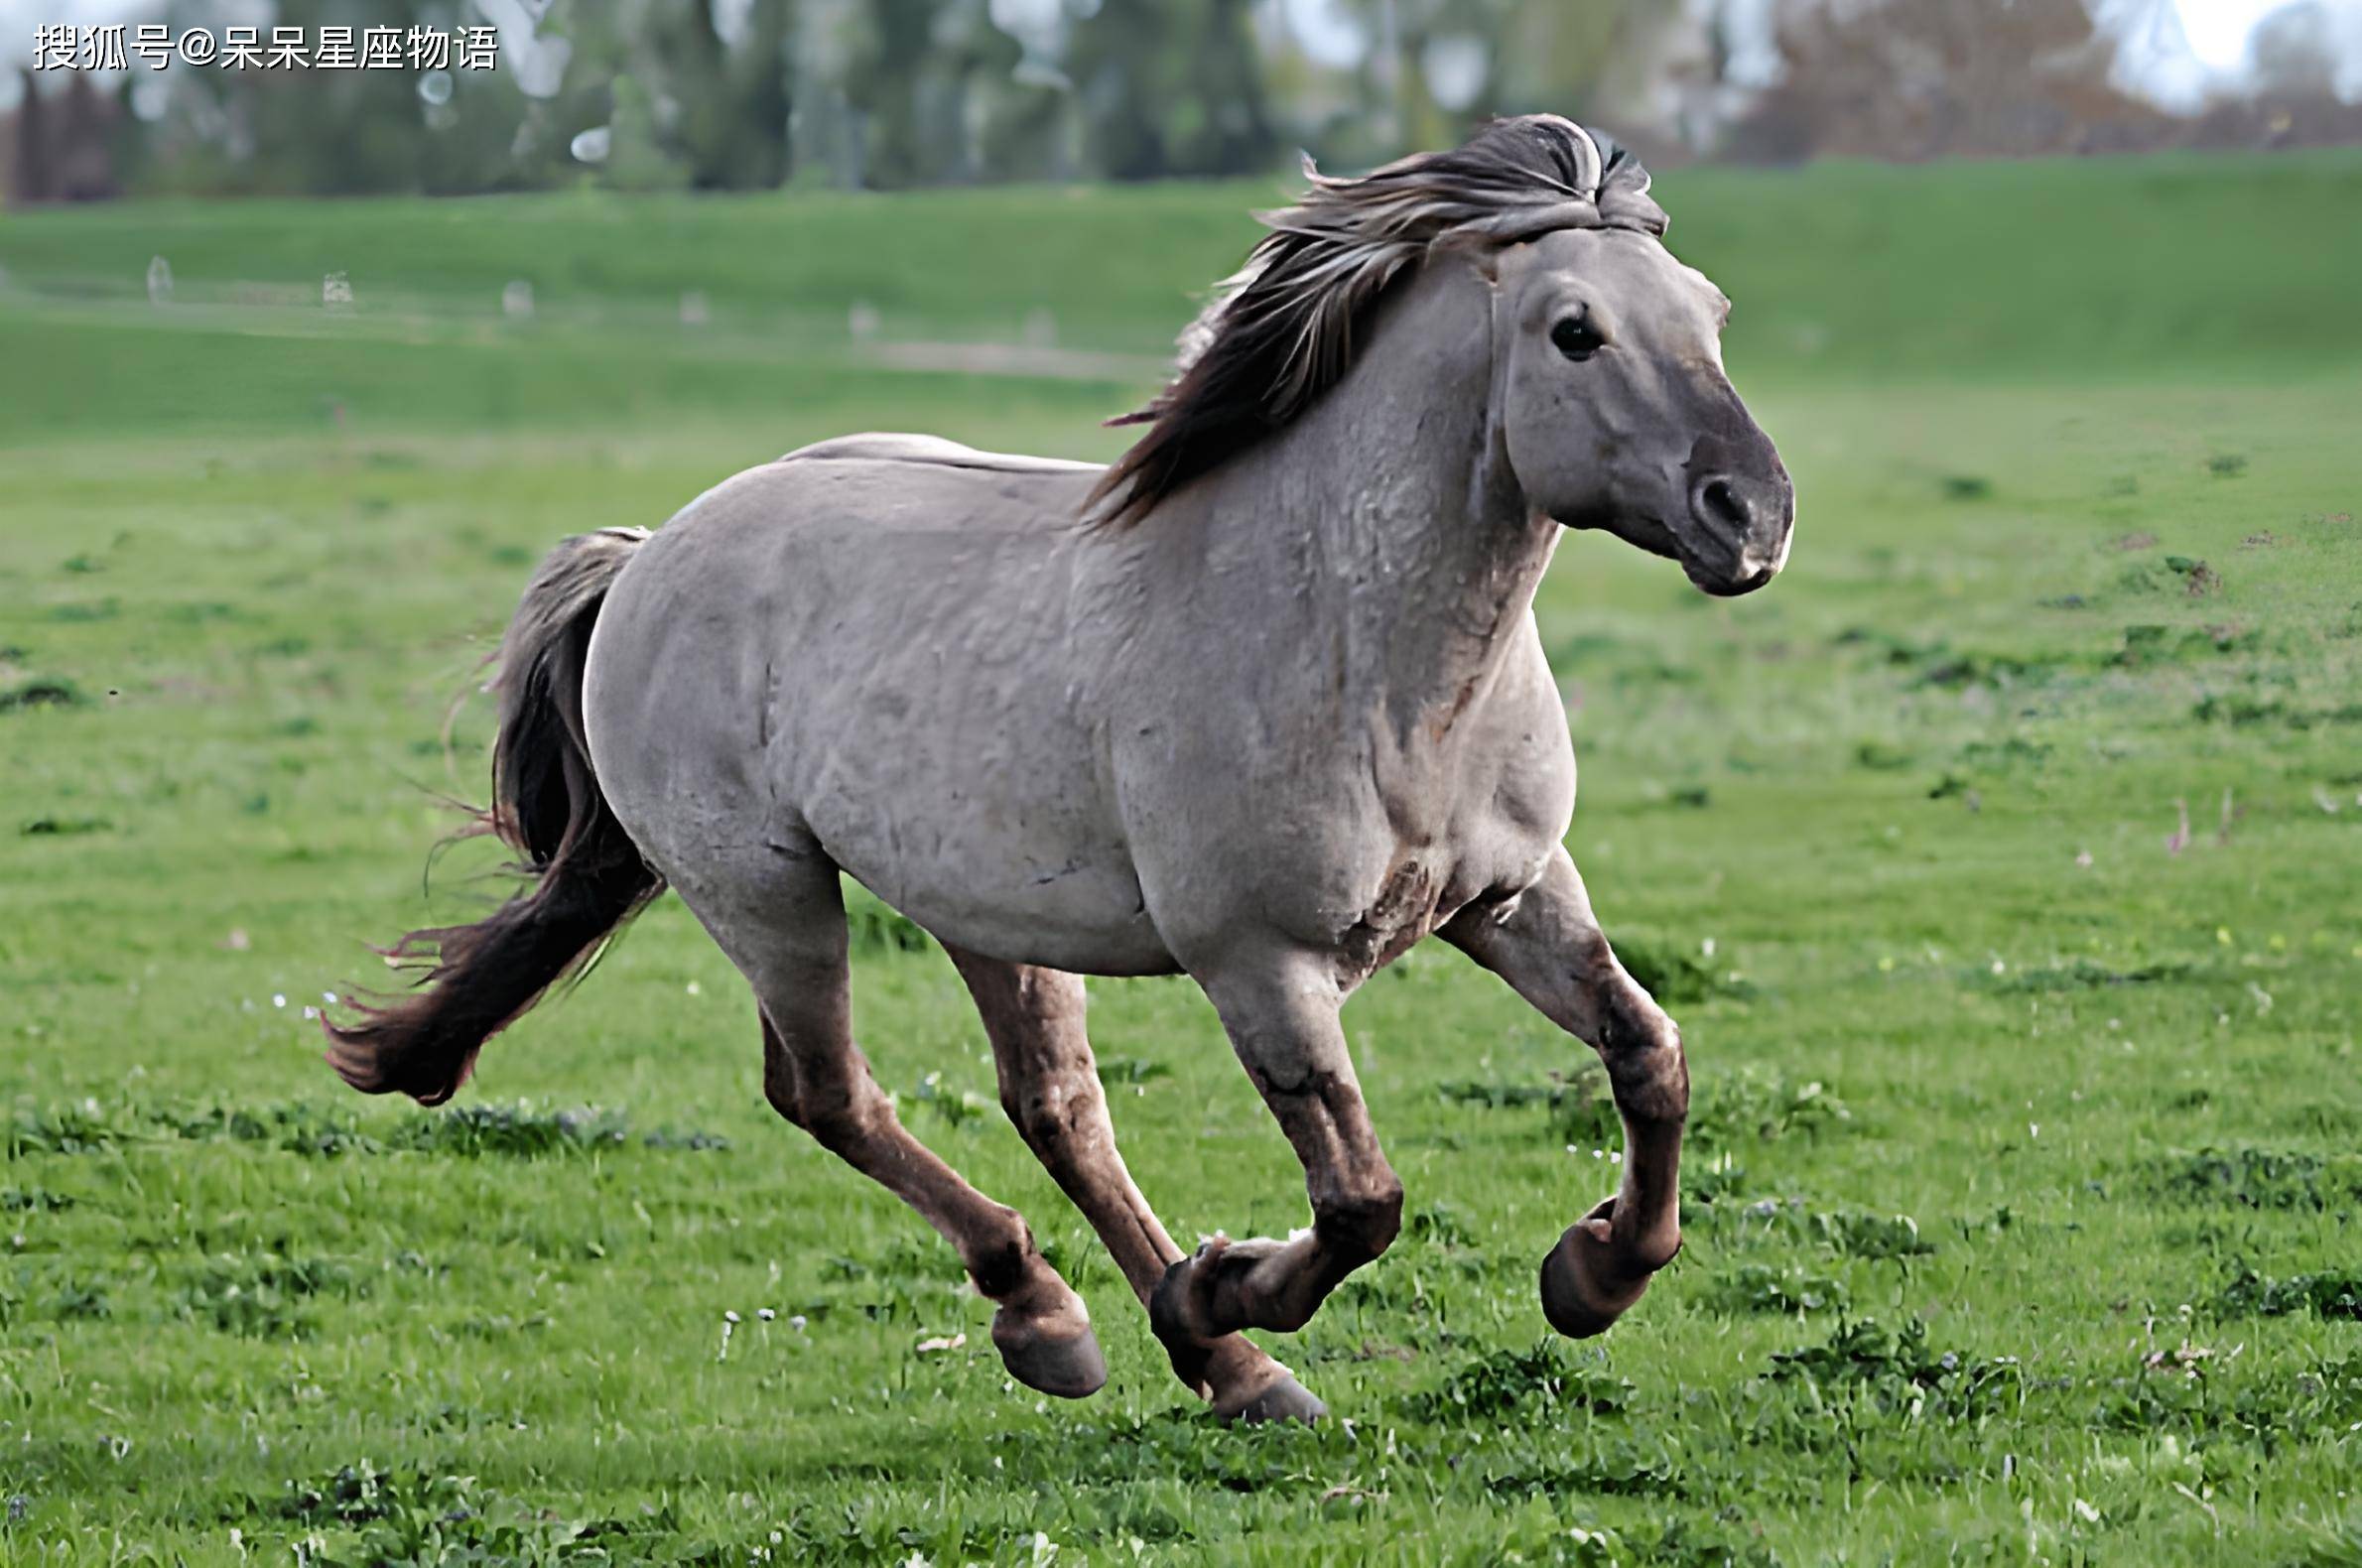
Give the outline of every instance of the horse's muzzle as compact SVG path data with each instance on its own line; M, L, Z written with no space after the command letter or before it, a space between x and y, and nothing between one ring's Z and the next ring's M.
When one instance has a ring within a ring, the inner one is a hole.
M1748 593L1770 582L1785 563L1793 526L1793 488L1784 471L1775 468L1772 477L1727 470L1702 474L1691 485L1688 500L1691 526L1682 559L1685 570L1697 588L1722 597Z

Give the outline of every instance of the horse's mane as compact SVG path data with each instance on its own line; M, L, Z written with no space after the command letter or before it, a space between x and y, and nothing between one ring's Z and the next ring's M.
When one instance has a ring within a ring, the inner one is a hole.
M1294 419L1343 375L1354 357L1356 327L1385 288L1433 246L1455 243L1509 244L1559 228L1613 226L1662 234L1666 215L1648 196L1649 176L1637 159L1612 139L1553 114L1494 120L1458 149L1410 156L1358 179L1325 178L1306 160L1311 189L1292 206L1255 215L1269 230L1182 335L1176 376L1146 407L1114 422L1151 427L1105 474L1092 501L1113 500L1100 517L1111 526L1135 521L1179 488Z

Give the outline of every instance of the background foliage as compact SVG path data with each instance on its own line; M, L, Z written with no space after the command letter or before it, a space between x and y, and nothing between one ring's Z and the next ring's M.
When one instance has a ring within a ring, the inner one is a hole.
M1347 169L1455 140L1490 115L1550 109L1611 127L1658 164L1710 156L1786 163L1825 153L1882 158L2330 143L2362 138L2362 104L2340 100L2333 19L2325 0L2291 3L2260 25L2249 73L2183 114L2167 113L2128 84L2121 41L2164 23L2165 0L276 0L258 11L281 24L442 28L493 19L502 29L497 72L173 69L59 81L26 73L26 106L0 128L18 200L59 199L120 192L222 194L475 193L594 182L622 190L773 188L785 182L878 190L953 183L1260 175L1299 146ZM156 15L179 31L257 20L248 0L165 0Z

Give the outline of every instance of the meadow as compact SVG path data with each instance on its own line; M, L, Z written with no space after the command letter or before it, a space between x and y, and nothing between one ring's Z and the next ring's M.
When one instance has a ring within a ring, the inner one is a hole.
M2360 155L1668 175L1673 246L1737 299L1728 361L1798 480L1794 561L1766 593L1716 602L1612 539L1570 539L1537 603L1584 771L1571 845L1618 947L1684 1024L1695 1083L1682 1256L1606 1339L1557 1342L1540 1321L1533 1267L1562 1227L1611 1188L1615 1122L1590 1056L1450 951L1429 944L1370 982L1346 1015L1378 1125L1411 1194L1404 1237L1276 1351L1335 1413L1315 1429L1224 1429L1179 1389L1115 1270L999 1114L982 1029L943 955L878 904L855 901L858 1033L913 1130L1031 1225L1092 1308L1114 1376L1093 1400L1060 1405L1008 1383L950 1248L763 1105L751 999L676 900L656 904L584 984L498 1039L455 1107L432 1112L348 1095L320 1063L311 1007L385 974L362 944L500 895L484 845L427 853L483 786L484 705L454 710L543 550L569 532L661 519L719 477L812 439L871 427L1104 458L1202 287L1236 262L1271 186L631 201L590 194L429 203L130 205L0 218L0 1563L888 1563L2362 1564L2362 532ZM1176 1236L1271 1234L1305 1222L1300 1173L1192 985L1094 981L1094 1035L1130 1166ZM349 275L350 310L319 304L325 273ZM141 280L161 254L176 286L152 305Z

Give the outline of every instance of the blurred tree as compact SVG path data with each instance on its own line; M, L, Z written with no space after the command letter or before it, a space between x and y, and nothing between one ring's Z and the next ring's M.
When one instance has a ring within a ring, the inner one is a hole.
M1706 105L1727 116L1713 25L1729 0L1597 0L1577 6L1561 0L1343 0L1368 45L1353 67L1347 101L1326 111L1306 131L1321 157L1354 167L1460 139L1485 118L1545 110L1603 123L1655 149L1691 143L1690 123ZM1695 79L1667 90L1676 71ZM1297 87L1289 101L1305 102L1311 95Z
M1733 150L1744 156L1778 160L1818 153L1913 160L1958 153L2020 155L2064 150L2162 121L2161 110L2119 89L2112 80L2115 47L2080 0L1782 0L1775 29L1783 73L1735 131Z
M2122 150L2186 142L2259 146L2362 137L2362 108L2340 101L2322 0L2286 5L2257 32L2253 87L2186 119L2168 116L2115 84L2115 34L2094 25L2097 6L2118 30L2171 0L149 0L172 31L239 25L446 30L497 20L503 41L500 69L180 69L130 73L135 118L101 97L27 99L7 159L16 189L51 191L65 116L93 131L73 141L113 151L69 183L90 195L130 174L142 188L201 192L445 193L541 187L588 179L629 189L778 187L801 169L851 186L901 187L981 180L1220 176L1263 171L1292 142L1347 170L1455 140L1490 115L1552 109L1608 126L1652 158L1715 150L1761 159ZM1771 30L1780 75L1767 89L1733 83L1734 33L1750 17L1753 54Z
M34 71L20 66L21 97L12 119L12 140L8 196L16 202L36 202L46 198L49 169L47 116Z
M445 194L545 185L556 177L563 148L537 150L521 133L531 109L509 70L411 69L406 56L401 69L243 69L183 67L158 73L164 99L153 123L145 126L143 160L152 180L200 191L335 195L406 192ZM481 19L447 0L278 0L278 25L302 27L308 40L329 26L352 28L356 39L369 27L445 29ZM163 13L175 35L199 26L219 37L233 10L212 0L170 0Z
M861 0L855 11L852 47L843 77L845 97L852 114L858 184L892 188L923 183L931 163L919 122L922 77L931 42L930 0Z
M1078 93L1084 124L1084 156L1096 171L1120 180L1240 174L1267 167L1276 150L1250 19L1250 0L1171 0L1165 4L1124 4L1107 0L1074 24L1067 66Z
M700 189L758 189L776 187L786 179L791 163L789 50L795 12L790 0L748 0L736 47L724 43L710 0L662 0L645 15L632 71L661 88L649 108L648 135L665 161L678 160L684 180ZM620 75L613 89L618 115L640 113Z

